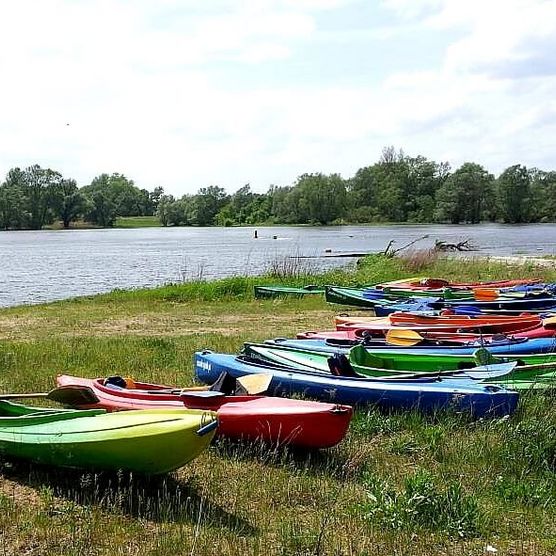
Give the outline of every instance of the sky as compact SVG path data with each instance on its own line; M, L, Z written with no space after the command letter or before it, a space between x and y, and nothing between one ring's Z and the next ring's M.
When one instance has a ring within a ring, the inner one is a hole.
M495 175L514 163L556 171L556 0L22 0L0 3L0 181L11 167L35 164L54 169L84 186L100 173L123 173L143 189L159 186L177 197L214 184L233 192L248 182L254 191L265 192L270 185L290 185L304 172L340 173L345 179L379 160L383 147L393 145L408 155L449 162L454 169L468 160L482 164Z

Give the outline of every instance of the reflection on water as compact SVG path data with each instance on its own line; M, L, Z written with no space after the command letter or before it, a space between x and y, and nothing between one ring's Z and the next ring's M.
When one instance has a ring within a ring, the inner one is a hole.
M311 265L320 268L349 264L350 258L320 258L327 252L374 252L384 250L390 240L395 240L394 248L427 234L429 239L418 242L417 247L429 247L437 239L455 243L467 239L479 248L478 254L556 254L556 224L508 226L490 224L474 226L404 225L394 226L288 227L257 227L258 239L254 239L255 228L156 228L105 230L77 230L0 232L0 306L34 303L108 291L117 288L145 287L199 278L207 279L235 275L264 273L277 258L294 255L308 256Z

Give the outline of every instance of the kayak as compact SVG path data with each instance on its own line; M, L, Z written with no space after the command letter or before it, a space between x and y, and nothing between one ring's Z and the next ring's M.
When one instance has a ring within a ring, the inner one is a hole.
M495 385L478 383L471 380L446 380L439 377L408 380L387 380L365 377L351 377L334 375L330 372L315 370L298 370L291 367L261 363L242 356L214 353L206 350L201 352L196 352L194 361L196 377L206 384L212 383L224 370L235 377L256 373L272 373L272 379L269 390L273 395L282 396L301 395L321 400L360 406L374 406L389 410L417 410L425 412L447 409L468 413L476 417L509 415L516 409L519 393Z
M464 342L423 339L420 343L417 339L413 344L408 340L407 345L397 345L374 339L366 340L344 341L336 339L297 339L277 338L265 342L280 347L328 352L332 352L344 349L347 350L358 344L362 345L369 351L389 351L400 354L409 351L425 355L436 354L471 355L479 348L487 348L491 353L503 356L510 355L552 353L556 352L556 338L552 337L542 338L512 338L504 337L500 339L481 339ZM404 329L398 331L402 340Z
M482 356L479 352L476 357L472 357L464 364L447 368L431 366L426 356L416 361L414 356L407 361L396 357L391 353L371 353L360 345L344 353L348 357L341 360L340 352L322 352L283 348L274 345L246 344L242 352L251 359L265 363L292 367L296 370L331 372L342 375L397 379L415 379L428 375L452 380L469 378L494 384L501 384L515 389L552 388L556 385L556 359L553 358L553 364L539 364L519 367L517 361L495 360L487 353L489 364L478 366L477 360Z
M516 361L519 367L532 367L543 368L549 371L556 370L556 353L501 355L493 356L488 349L480 348L469 355L449 353L425 353L414 350L393 350L371 351L352 348L348 350L337 349L333 350L328 350L313 348L304 349L300 346L290 349L321 358L323 354L329 355L337 353L344 353L349 354L350 362L356 365L364 365L379 368L416 373L421 372L433 373L448 370L469 369L476 366L478 361L489 361L496 363L507 361ZM272 344L262 344L274 348L282 347ZM358 358L352 361L351 356L357 352Z
M30 460L37 463L67 467L106 470L123 470L149 474L161 474L177 469L198 456L209 444L216 431L217 423L216 413L196 410L154 410L107 414L104 410L63 410L31 407L0 400L0 455Z
M402 328L427 331L462 332L501 333L514 333L542 326L553 327L555 323L550 319L542 319L537 315L529 315L531 314L507 316L492 315L482 316L442 315L434 316L416 315L409 313L401 313L397 312L386 317L335 317L337 330L361 329L385 331Z
M254 294L255 298L275 298L285 296L303 297L309 295L322 295L324 292L324 287L322 287L311 285L301 287L273 286L254 286Z
M178 389L160 385L134 382L133 387L117 387L105 384L105 379L92 379L80 378L61 374L57 379L58 386L73 385L91 388L99 401L85 407L97 407L112 411L126 409L138 409L174 407L215 410L219 421L218 434L232 439L259 440L276 445L288 445L310 449L328 448L340 442L346 435L353 411L351 407L309 401L263 396L237 395L226 395L219 391Z

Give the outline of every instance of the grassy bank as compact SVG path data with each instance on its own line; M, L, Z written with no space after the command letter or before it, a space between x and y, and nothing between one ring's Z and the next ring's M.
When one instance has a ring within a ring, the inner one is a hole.
M161 225L158 217L154 216L138 216L134 217L117 217L114 227L117 228L130 228L153 227L160 227Z
M551 396L524 396L518 414L507 420L471 422L460 416L445 414L427 418L411 413L388 416L374 411L359 412L344 443L329 451L306 454L219 442L193 463L164 480L152 481L120 475L98 475L49 469L20 463L3 463L0 475L0 548L4 554L76 555L275 554L385 555L484 554L488 544L500 554L553 554L556 550L556 410ZM66 372L88 376L123 374L163 383L185 385L193 383L192 352L203 347L235 353L244 341L291 335L302 329L328 328L339 308L328 306L321 300L253 300L252 284L278 281L236 277L212 283L195 282L150 290L118 291L111 294L32 307L0 310L0 388L4 391L34 391L52 388L56 373ZM407 276L430 275L461 279L478 279L533 276L556 282L554 268L512 267L501 263L437 260L428 265L417 256L401 259L368 258L353 271L337 271L323 276L286 276L291 270L274 268L288 283L327 283L361 284Z

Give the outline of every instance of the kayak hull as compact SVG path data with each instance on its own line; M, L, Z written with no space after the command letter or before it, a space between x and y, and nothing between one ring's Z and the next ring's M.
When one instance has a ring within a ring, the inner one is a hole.
M19 406L0 400L0 455L25 459L38 463L66 467L105 470L123 470L155 475L173 471L197 457L209 444L216 430L216 416L213 412L178 410L156 410L109 414L105 413L62 410L63 418L57 419L58 412L46 414L43 409L33 408L34 412L31 416L12 416L10 406Z

